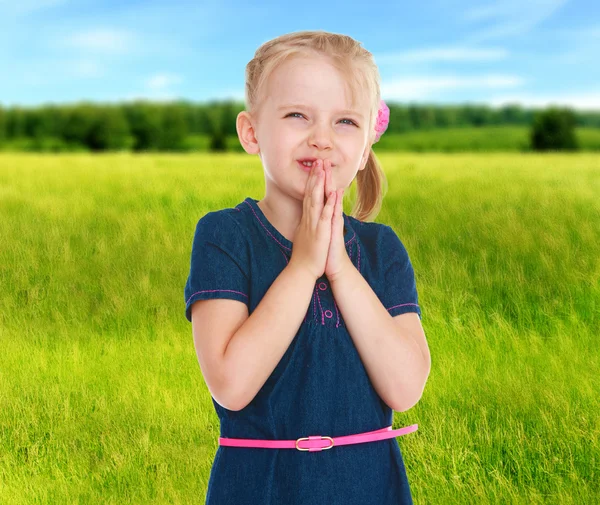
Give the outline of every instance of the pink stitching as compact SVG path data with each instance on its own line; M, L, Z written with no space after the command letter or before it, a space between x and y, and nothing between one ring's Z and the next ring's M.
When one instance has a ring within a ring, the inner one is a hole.
M273 235L267 228L260 219L250 204L244 200L243 204L244 203L250 207L250 209L254 215L254 216L269 235L271 235L271 238L276 242L282 247L285 249L290 250L290 248L284 245L276 239Z
M245 294L237 291L231 290L202 290L204 291L199 291L192 294L188 299L186 303L186 305L188 304L191 299L191 298L197 294L207 292L231 292L239 294L247 298L249 296Z
M323 310L320 301L320 297L318 293L318 291L315 287L315 291L319 305L321 312L321 324L324 325L324 319Z
M351 243L356 237L356 233L353 229L353 237L346 242L345 245L347 245ZM350 228L349 224L348 226L349 221L349 217L347 215L344 220L344 223Z
M248 205L258 221L265 230L273 239L276 242L282 247L288 250L291 250L288 247L280 243L270 232L265 226L260 219L252 207L248 202L244 201L243 203L245 203Z
M336 314L337 318L336 323L336 328L340 327L339 326L339 314L336 302L335 303L335 298L333 299L334 303L334 306L336 310Z
M284 258L286 262L286 266L289 262L289 261L287 256L280 248L280 252Z
M390 310L397 307L405 306L410 305L419 306L418 304L412 303L404 303L406 304L397 305L389 308L386 310Z
M254 215L261 225L274 241L278 243L279 245L288 250L292 250L290 248L280 243L272 234L266 227L262 222L252 207L248 202L245 201L241 203L246 203L250 208ZM353 237L346 242L345 245L347 245L353 241L356 237L356 232L352 232L354 233Z

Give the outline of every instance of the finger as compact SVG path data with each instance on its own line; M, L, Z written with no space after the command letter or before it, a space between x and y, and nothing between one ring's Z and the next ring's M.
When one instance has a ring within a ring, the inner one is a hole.
M322 196L323 192L322 180L323 182L323 172L321 164L321 160L317 160L318 165L316 169L317 172L316 175L311 197L312 200L311 205L312 207L318 210L317 218L320 213L322 209L322 204L323 200Z
M327 201L327 196L332 190L331 164L329 160L325 160L324 164L325 176L325 189L324 200Z
M324 180L324 200L325 202L329 193L329 181L328 164L328 160L324 160L323 164Z
M313 164L314 168L315 166L315 171L313 179L311 189L311 193L315 188L315 187L319 182L319 177L323 170L322 164L322 160L316 160Z
M310 189L310 186L312 182L315 171L315 165L313 162L313 164L310 168L309 172L309 176L307 180L306 187L307 190Z
M311 205L311 201L313 189L314 189L314 185L317 179L317 164L318 163L314 162L311 168L305 190L303 206L303 212L307 213Z
M337 207L338 191L334 188L333 177L331 167L331 163L328 159L325 163L327 164L327 174L326 181L327 179L325 194L329 196L329 193L333 193L335 202L334 207L334 214Z
M344 189L342 188L336 191L336 206L337 208L336 213L338 217L342 217L343 207L343 201Z
M308 183L307 187L308 191L307 191L309 198L312 194L312 192L314 188L314 186L317 180L318 170L318 166L316 161L314 161L312 166Z
M308 177L306 182L304 195L303 202L303 216L306 211L307 207L307 201L311 186L311 182L314 169L314 163L309 172L309 177Z
M332 219L332 216L334 212L336 199L336 192L329 192L327 198L326 203L322 215L322 221L325 223L330 223Z
M324 194L325 202L321 217L320 223L327 227L331 230L332 222L332 217L335 211L336 197L336 191L329 191Z

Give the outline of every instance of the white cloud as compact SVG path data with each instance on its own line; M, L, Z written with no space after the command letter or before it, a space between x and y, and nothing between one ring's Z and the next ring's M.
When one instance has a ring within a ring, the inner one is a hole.
M470 77L456 76L416 76L384 81L381 85L381 95L391 100L401 100L422 99L430 97L433 93L437 94L441 91L463 89L510 88L520 87L525 81L519 76L490 74L488 75Z
M180 97L173 93L151 92L139 92L137 93L131 93L115 98L115 102L131 102L135 101L144 100L155 102L171 102L179 99Z
M57 85L63 86L67 86L71 83L75 83L74 78L99 78L105 75L105 67L96 61L89 59L74 59L52 58L45 58L45 59L30 61L14 66L11 72L12 77L16 87L35 87L42 91L47 88Z
M131 51L134 47L136 43L136 36L132 33L127 31L115 29L93 29L72 34L69 36L59 41L59 44L78 49L89 51L107 53L126 53Z
M128 93L114 98L115 101L126 101L126 102L142 100L147 100L155 102L171 102L183 98L178 93L169 88L183 81L183 79L180 75L171 73L160 73L151 76L144 81L145 90L141 91Z
M155 91L163 91L167 88L171 87L172 85L180 83L182 81L182 77L176 74L163 73L161 74L157 74L152 76L146 80L145 85L148 88Z
M467 10L462 17L464 21L475 22L488 19L492 24L487 28L466 37L465 40L470 43L479 42L492 39L514 37L530 31L551 16L570 0L503 0L498 2Z
M376 63L405 63L439 61L492 61L506 58L508 52L504 49L483 49L460 47L449 48L447 47L439 47L435 48L426 48L395 53L387 53L375 56Z
M215 93L211 93L211 99L217 100L221 100L226 101L226 100L245 101L245 92L243 88L235 90L236 89L223 89L215 91Z
M501 3L490 4L469 9L463 15L463 19L467 21L472 21L474 22L496 17L501 16L508 16L512 15L514 11L518 10L519 6L519 2L505 1Z
M9 0L0 0L0 18L10 15L18 16L21 15L25 15L36 11L59 6L68 2L68 0L23 0L19 1Z
M496 107L511 103L518 103L525 107L538 108L545 108L551 105L562 106L567 106L575 109L588 111L594 109L600 111L600 92L595 91L584 93L565 93L561 94L559 93L543 95L537 94L533 95L529 94L510 95L494 96L484 101Z
M100 77L104 75L104 70L101 65L96 62L87 60L76 60L66 64L66 71L72 75L79 77L90 78L95 78Z

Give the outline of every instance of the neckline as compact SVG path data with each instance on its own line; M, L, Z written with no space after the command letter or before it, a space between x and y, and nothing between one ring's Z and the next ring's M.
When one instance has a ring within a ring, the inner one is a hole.
M286 248L290 250L292 249L293 243L279 232L267 218L257 204L258 200L248 196L243 202L247 203L254 212L256 217L267 233L272 235L273 238ZM346 229L346 232L344 236L344 242L347 247L348 243L355 235L354 229L350 225L349 216L343 212L344 225Z

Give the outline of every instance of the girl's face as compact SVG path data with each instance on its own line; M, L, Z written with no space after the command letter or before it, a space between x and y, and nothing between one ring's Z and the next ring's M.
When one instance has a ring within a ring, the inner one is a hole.
M336 69L323 58L296 57L280 65L270 76L255 131L259 155L266 173L267 185L275 183L280 190L300 200L304 199L304 190L310 173L299 166L298 160L306 158L330 159L333 187L337 189L349 187L358 171L364 169L371 146L368 125L370 109L367 97L361 92L355 109L350 110L350 96L346 94L344 78Z

